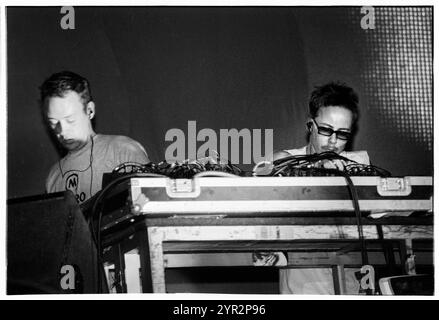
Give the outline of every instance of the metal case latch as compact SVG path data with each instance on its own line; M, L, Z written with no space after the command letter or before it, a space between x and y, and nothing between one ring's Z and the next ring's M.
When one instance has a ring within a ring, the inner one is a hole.
M378 194L382 196L408 196L412 190L411 186L410 181L407 177L390 177L388 178L379 178L379 183L377 187Z
M191 179L167 179L166 190L168 196L172 198L189 198L198 197L200 193L200 189L197 178L193 180Z

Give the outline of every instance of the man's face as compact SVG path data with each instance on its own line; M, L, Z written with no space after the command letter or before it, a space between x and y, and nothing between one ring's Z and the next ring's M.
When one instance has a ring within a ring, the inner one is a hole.
M91 134L93 133L90 118L84 109L84 105L79 94L73 91L70 91L62 97L49 97L47 103L47 117L49 125L54 132L57 138L64 148L70 151L78 150L86 144Z
M348 140L343 140L337 137L335 132L331 136L326 136L318 132L318 127L328 128L336 131L351 132L353 121L353 115L351 111L343 107L337 106L327 106L319 109L317 116L312 122L310 137L310 142L309 142L312 153L319 153L327 151L332 151L337 153L341 153L344 150Z

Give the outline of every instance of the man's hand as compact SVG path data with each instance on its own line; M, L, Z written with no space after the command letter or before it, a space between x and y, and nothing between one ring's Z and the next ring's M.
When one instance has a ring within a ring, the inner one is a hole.
M254 252L253 255L253 265L256 266L283 266L287 265L287 259L284 253L280 252Z
M343 172L347 164L346 163L344 160L336 159L332 160L326 159L327 160L322 160L319 164L320 167L328 169L336 169Z

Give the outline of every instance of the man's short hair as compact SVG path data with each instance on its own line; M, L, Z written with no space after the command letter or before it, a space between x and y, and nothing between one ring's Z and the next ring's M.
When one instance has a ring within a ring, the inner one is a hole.
M315 87L315 90L311 94L309 104L309 108L310 116L313 118L317 117L318 111L321 108L331 106L340 106L345 108L351 111L353 115L353 123L355 124L358 118L359 114L358 106L359 100L357 93L350 87L343 83L339 82L330 82L330 83L320 86Z
M80 96L85 107L88 102L92 101L91 90L89 82L87 79L73 72L69 71L64 71L57 73L53 74L47 79L43 83L40 88L41 102L44 106L47 98L54 97L63 97L70 91L76 92Z

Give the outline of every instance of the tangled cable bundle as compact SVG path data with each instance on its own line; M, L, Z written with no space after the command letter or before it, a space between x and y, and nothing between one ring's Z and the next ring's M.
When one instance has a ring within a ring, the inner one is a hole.
M377 166L362 164L342 156L334 152L324 152L319 154L290 156L273 161L270 168L266 173L257 175L280 176L340 176L341 172L350 176L376 176L387 177L392 176L390 172ZM195 160L186 160L182 162L171 162L164 161L157 163L151 162L144 164L133 162L125 162L113 169L113 173L151 173L166 176L173 179L184 178L189 179L202 172L212 171L223 172L235 175L242 176L247 174L237 166L218 158L207 157ZM343 163L343 170L327 170L329 169L337 169L334 162Z
M392 174L386 170L373 165L365 165L349 159L334 152L323 152L323 153L308 155L301 155L291 156L276 160L273 163L273 168L269 176L339 176L341 171L349 176L375 176L388 177ZM328 170L328 165L332 165L334 168L329 167L332 169L336 168L335 162L343 163L343 170Z
M242 175L243 171L238 167L230 163L225 164L223 163L219 163L212 158L203 158L205 159L193 160L186 160L181 163L176 162L172 163L164 161L157 163L151 162L143 164L132 162L124 163L113 169L113 173L152 173L166 176L173 179L184 178L189 179L202 172L212 171L216 171L228 173L236 175Z

